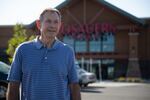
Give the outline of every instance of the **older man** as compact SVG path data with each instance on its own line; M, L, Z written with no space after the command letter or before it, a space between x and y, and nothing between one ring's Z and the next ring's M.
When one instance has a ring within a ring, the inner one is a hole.
M75 67L75 59L73 50L67 45L58 40L56 37L59 32L59 30L61 26L61 15L59 11L55 9L46 9L41 13L40 18L40 33L42 34L32 41L27 42L20 44L16 51L8 78L9 83L8 87L7 96L7 100L19 100L20 96L22 100L81 100L80 92L80 88L79 88L77 75ZM20 92L19 91L21 88L21 95L19 96Z

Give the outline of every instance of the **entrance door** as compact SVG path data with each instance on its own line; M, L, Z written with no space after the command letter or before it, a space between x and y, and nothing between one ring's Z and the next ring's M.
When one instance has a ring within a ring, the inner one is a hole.
M110 80L114 78L114 63L109 63L105 64L103 63L101 64L102 74L102 79L105 80Z
M104 80L113 79L114 69L114 60L110 59L102 59L104 60L97 59L93 60L95 59L92 59L88 60L78 61L80 62L81 68L82 68L90 72L96 73L95 74L98 80L101 80L99 81Z
M108 79L108 66L106 64L102 64L101 66L102 72L102 80L104 80Z
M99 75L101 74L99 68L99 64L92 64L92 72L95 73L96 76L99 81L100 79L101 76Z

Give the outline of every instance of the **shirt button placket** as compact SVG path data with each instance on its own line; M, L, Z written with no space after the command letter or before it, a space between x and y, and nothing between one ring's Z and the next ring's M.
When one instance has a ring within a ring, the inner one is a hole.
M46 50L45 56L44 59L46 63L47 61L48 57L47 59L48 50Z
M45 60L47 60L47 57L45 57Z

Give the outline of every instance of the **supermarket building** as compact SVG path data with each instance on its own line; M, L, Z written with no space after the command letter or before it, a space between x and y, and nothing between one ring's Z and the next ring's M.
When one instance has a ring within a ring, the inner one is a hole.
M120 77L138 77L146 79L150 79L150 45L150 30L150 18L138 18L116 7L109 3L102 0L67 0L55 8L59 9L62 15L62 23L63 21L62 27L60 33L58 37L63 41L71 46L75 51L77 59L81 67L91 72L95 73L98 79L114 79ZM0 45L0 50L4 50L6 47L8 39L12 36L12 26L0 26L0 41L3 41ZM34 22L27 26L34 32L37 32L36 23Z

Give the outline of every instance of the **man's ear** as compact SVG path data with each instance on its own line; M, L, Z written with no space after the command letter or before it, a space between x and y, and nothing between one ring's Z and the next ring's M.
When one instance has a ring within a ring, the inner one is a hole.
M40 25L40 20L36 20L36 26L38 29L39 30L40 30L41 24Z

